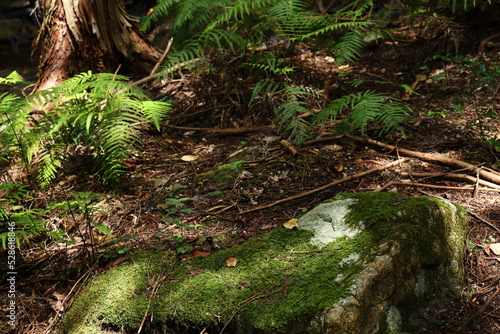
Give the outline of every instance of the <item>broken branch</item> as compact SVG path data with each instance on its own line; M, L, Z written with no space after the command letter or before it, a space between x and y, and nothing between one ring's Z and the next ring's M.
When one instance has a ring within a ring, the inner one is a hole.
M500 189L500 185L490 182L479 179L479 180L475 177L468 175L464 174L448 173L435 173L417 172L413 173L401 172L400 175L402 176L419 177L430 178L441 177L471 182L474 183L478 182L480 186L481 185L489 187L495 189Z
M155 74L157 71L160 65L164 60L169 52L173 43L173 38L170 38L170 39L164 52L159 60L155 65L153 69L150 74L151 76Z
M441 154L429 153L424 153L402 148L387 144L368 138L363 138L352 136L346 136L353 140L364 144L368 144L377 146L393 151L393 150L400 154L407 155L405 156L413 157L432 162L441 163L449 166L461 168L472 171L478 173L481 178L485 179L497 184L500 184L500 173L486 171L476 166L460 160L452 158L447 157Z
M336 185L360 178L373 173L387 169L391 167L399 164L405 161L407 159L403 158L387 164L356 174L349 176L312 190L301 193L297 195L282 199L271 203L266 205L260 206L255 208L240 212L240 214L244 214L269 208L285 202L286 202L304 197L317 193L332 187Z

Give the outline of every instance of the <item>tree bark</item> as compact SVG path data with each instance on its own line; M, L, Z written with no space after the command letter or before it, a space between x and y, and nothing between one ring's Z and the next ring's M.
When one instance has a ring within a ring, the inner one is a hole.
M94 72L115 72L119 69L124 72L148 73L159 59L160 53L151 46L141 35L134 23L134 19L125 12L122 0L44 0L40 2L44 19L37 38L35 42L41 50L38 79L35 91L54 87L60 82L78 73L90 70Z

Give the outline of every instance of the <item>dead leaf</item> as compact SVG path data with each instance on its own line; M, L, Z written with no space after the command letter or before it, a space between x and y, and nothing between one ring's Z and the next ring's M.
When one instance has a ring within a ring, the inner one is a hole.
M195 257L203 256L207 256L211 254L210 252L203 251L195 249L192 250L192 255Z
M65 308L65 303L66 295L60 294L56 292L54 292L53 295L56 300L57 301L49 300L49 302L54 310L58 312L63 312Z
M128 169L135 167L136 163L136 161L135 160L127 159L123 161L123 165L127 168L130 168Z
M280 143L281 144L290 151L290 152L294 157L298 152L298 151L293 144L286 140L281 140Z
M292 229L298 227L298 219L294 218L292 219L291 219L282 225L284 226L284 227L288 229Z
M332 165L333 168L338 172L342 172L344 168L343 164L339 164L341 163Z
M500 256L500 243L489 244L491 250L494 254L498 256L499 254Z
M194 161L198 159L198 156L194 155L185 155L181 157L181 160L184 161L189 162Z
M238 261L239 260L233 257L227 257L226 259L226 263L228 267L235 267Z
M487 256L491 256L490 247L491 245L489 244L484 247L484 252L485 252Z

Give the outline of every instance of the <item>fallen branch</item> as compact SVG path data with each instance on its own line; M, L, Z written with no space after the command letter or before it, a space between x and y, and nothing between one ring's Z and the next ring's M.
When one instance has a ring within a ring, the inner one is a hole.
M152 300L155 296L161 286L161 284L160 284L163 280L164 279L157 275L154 279L153 288L151 292L148 300L148 304L144 315L140 324L140 326L137 333L140 334L142 330L148 315L151 305Z
M286 202L304 197L323 191L336 185L343 183L360 178L373 173L387 169L391 167L399 164L405 161L407 159L402 158L387 164L371 169L367 171L352 175L312 190L305 192L301 193L297 195L282 199L266 205L260 206L255 208L240 212L240 214L244 214L269 208L285 202Z
M425 184L421 183L401 182L392 182L388 185L414 186L413 187L433 188L435 189L456 190L470 190L475 191L473 190L477 189L481 191L491 191L500 192L500 189L499 189L477 188L472 186L466 187L449 186L439 185Z
M152 81L156 79L162 75L166 75L171 73L179 69L198 62L200 61L200 58L196 58L182 63L177 64L172 67L161 73L155 73L144 78L133 82L130 84L137 86L139 86L148 82Z
M270 125L254 127L227 128L223 129L215 128L205 128L187 127L179 126L167 125L167 127L180 130L193 131L203 131L217 134L230 135L235 135L253 132L256 132L264 130L273 129L275 125Z
M500 229L485 219L481 217L473 212L469 210L468 209L468 214L472 216L489 226L493 229L499 233L500 233Z
M159 67L166 57L170 50L173 43L173 36L168 42L167 46L164 52L159 60L155 65L150 74L150 75L154 75L157 71Z
M432 178L441 177L459 180L467 181L481 185L496 189L500 189L500 185L494 183L479 179L479 180L475 177L468 175L464 174L448 173L433 173L417 172L413 173L401 172L400 175L403 176L417 177Z
M352 136L346 136L349 138L360 143L373 145L381 147L410 157L413 157L432 162L440 163L457 168L461 168L478 173L480 177L500 185L500 173L486 171L483 169L469 163L456 159L447 157L441 154L428 153L424 153L402 148L387 144L367 138L363 138Z

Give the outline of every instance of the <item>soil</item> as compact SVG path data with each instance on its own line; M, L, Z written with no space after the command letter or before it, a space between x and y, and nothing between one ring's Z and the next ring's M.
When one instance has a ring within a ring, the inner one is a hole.
M89 279L122 261L128 251L149 247L168 249L191 246L199 251L205 240L215 240L218 247L229 247L271 230L309 210L322 201L342 192L397 191L410 196L437 196L464 206L469 210L470 228L467 238L466 275L464 284L451 288L447 304L436 303L428 308L428 333L500 333L500 257L489 246L500 240L500 200L498 188L478 186L473 182L447 178L446 173L468 173L451 166L413 157L393 167L329 187L322 191L306 196L299 195L342 179L392 162L403 156L396 150L389 150L357 141L351 137L334 135L334 125L326 125L315 131L310 141L301 146L288 146L270 122L272 114L263 109L248 112L243 94L248 87L241 85L231 93L226 92L221 73L195 73L146 86L154 98L167 92L173 103L173 109L161 132L146 131L143 136L144 150L127 163L128 172L120 183L105 187L94 177L82 171L85 167L80 160L60 176L53 187L33 194L32 207L42 207L52 201L66 201L75 192L94 192L110 195L109 206L99 202L105 209L94 214L95 221L108 227L113 235L122 238L119 243L112 243L77 214L48 218L52 229L66 229L70 235L78 235L76 244L50 243L43 249L34 245L50 240L38 235L22 251L24 262L18 277L19 309L17 333L46 333L67 307ZM380 134L379 129L369 129L365 135L382 142L424 153L436 153L468 162L486 171L500 172L499 153L484 141L498 135L499 121L493 117L485 117L484 112L499 115L498 72L489 82L476 80L479 69L473 66L460 66L449 58L435 56L455 53L455 46L464 60L476 57L480 41L494 31L497 23L491 25L491 32L470 23L445 32L425 30L414 22L399 22L401 28L393 40L385 39L365 52L359 62L331 74L326 52L315 53L297 46L293 58L298 71L290 76L293 81L316 91L323 89L330 91L329 99L368 89L389 94L412 107L412 119L404 125L406 137L398 133ZM499 44L488 44L481 58L488 68L499 68ZM172 198L188 198L182 203L193 212L181 214L169 213L177 222L165 220L171 208L165 204ZM179 253L180 260L197 255L194 251L187 249ZM88 245L90 229L98 240L92 247ZM206 174L224 165L229 165L218 174ZM437 173L434 177L414 176L415 173ZM348 85L358 79L364 81L358 86ZM177 232L183 240L171 238Z

